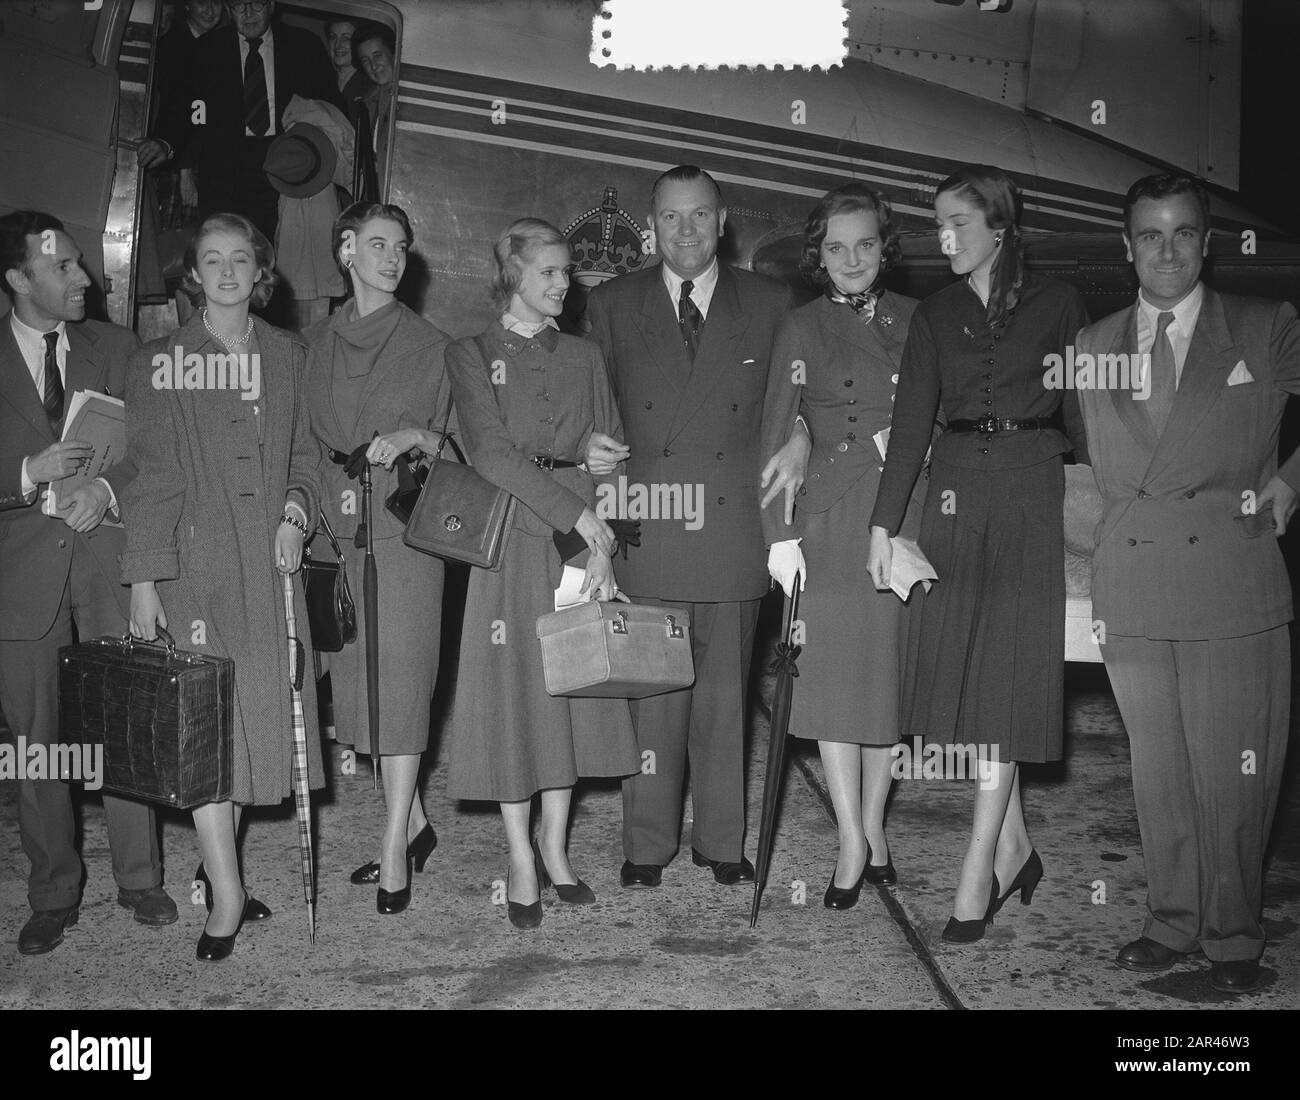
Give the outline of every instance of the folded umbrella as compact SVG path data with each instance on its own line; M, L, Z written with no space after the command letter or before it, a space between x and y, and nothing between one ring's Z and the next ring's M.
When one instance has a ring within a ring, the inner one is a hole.
M783 777L786 742L790 720L794 677L798 676L797 661L802 647L793 643L802 576L797 572L793 580L792 594L786 601L782 640L776 646L776 657L770 667L776 674L771 708L770 731L755 874L755 885L750 917L751 929L756 926L762 893L767 881L774 839L774 826Z
M370 465L365 456L370 443L359 445L351 454L345 466L345 473L350 478L359 478L362 490L362 511L361 522L356 535L356 545L364 548L363 593L368 723L368 750L371 758L376 790L378 783L379 757L377 752L379 728L379 639L377 570L373 546L372 478Z
M307 906L311 943L315 942L315 897L311 826L311 813L308 781L307 740L305 717L301 694L305 667L305 649L297 636L292 577L287 573L282 576L289 652L293 744L292 763L292 782L294 791L299 840L300 860L304 891Z

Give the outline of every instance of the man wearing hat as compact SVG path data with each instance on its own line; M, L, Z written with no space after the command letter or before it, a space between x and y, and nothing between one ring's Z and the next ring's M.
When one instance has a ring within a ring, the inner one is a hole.
M285 131L284 112L294 95L342 106L332 68L317 36L289 26L273 26L274 0L247 0L226 3L233 23L209 32L197 45L184 97L191 106L192 126L186 130L160 134L195 170L201 216L226 210L246 215L270 240L275 238L279 194L262 168L272 141Z

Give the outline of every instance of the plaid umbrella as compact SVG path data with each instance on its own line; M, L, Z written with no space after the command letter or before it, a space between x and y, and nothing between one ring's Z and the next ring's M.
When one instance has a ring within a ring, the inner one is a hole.
M307 733L301 692L305 665L305 650L297 636L292 577L286 573L283 577L283 584L290 664L290 691L292 708L293 740L292 776L296 806L301 866L305 898L307 906L311 943L315 938L315 899L313 859L311 833L311 813L308 783Z

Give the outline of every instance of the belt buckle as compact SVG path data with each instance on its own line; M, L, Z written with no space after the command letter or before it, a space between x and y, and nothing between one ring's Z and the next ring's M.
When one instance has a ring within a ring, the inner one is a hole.
M545 470L554 471L554 456L534 455L531 459L538 468Z
M976 432L983 434L991 434L999 431L1000 418L995 417L991 414L985 414L975 420Z

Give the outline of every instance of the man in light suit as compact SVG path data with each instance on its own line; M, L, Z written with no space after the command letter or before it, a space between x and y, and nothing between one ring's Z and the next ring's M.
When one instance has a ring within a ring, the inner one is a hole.
M1136 181L1126 197L1124 237L1142 289L1136 304L1081 331L1076 354L1120 354L1119 363L1142 366L1141 386L1078 390L1094 469L1104 504L1094 559L1093 612L1104 628L1103 656L1130 740L1134 791L1149 884L1148 915L1142 936L1119 951L1118 966L1141 972L1163 971L1199 949L1210 960L1213 989L1236 994L1256 988L1265 940L1262 924L1262 861L1277 801L1288 739L1292 597L1277 539L1296 508L1300 452L1277 468L1279 427L1288 394L1300 392L1300 323L1291 305L1219 294L1198 281L1208 238L1208 199L1199 180L1163 174Z
M126 632L128 592L117 583L117 556L123 546L122 529L101 524L135 471L122 463L104 477L70 493L59 516L43 515L40 489L74 471L90 449L77 441L59 442L66 403L78 389L121 396L125 389L127 358L139 343L129 330L84 318L88 277L80 264L81 252L56 219L34 211L19 211L0 217L0 273L14 309L0 321L0 549L0 707L14 734L32 747L58 743L57 650L73 641L73 621L82 639ZM74 846L75 824L68 784L57 778L21 778L19 784L19 819L22 844L30 862L29 901L33 911L17 942L21 954L41 954L60 945L66 927L77 923L82 865ZM154 813L146 805L105 795L103 799L119 904L134 911L137 922L154 925L176 921L176 906L163 889Z
M630 456L619 472L603 477L602 492L625 479L628 497L643 485L653 499L694 500L697 514L642 519L641 541L618 566L618 583L633 600L682 606L690 615L696 676L694 687L632 703L643 772L624 781L623 886L655 887L677 848L686 766L689 758L694 811L693 860L726 886L753 880L753 867L743 854L745 820L743 755L747 682L759 604L769 585L759 503L760 432L771 343L776 323L792 302L788 288L764 276L720 265L715 257L727 216L720 192L712 177L691 165L662 174L652 191L650 216L662 264L606 282L592 292L587 305L592 337L601 347L623 421Z
M180 99L188 109L160 116L157 136L165 157L175 156L178 164L195 170L200 216L226 211L244 214L273 242L278 218L278 193L268 181L262 165L272 139L283 132L283 112L295 94L307 99L325 100L342 110L343 104L332 69L319 38L295 27L272 24L276 4L268 0L227 3L232 23L206 33L196 44L188 77L180 85ZM195 103L202 104L201 119L194 120Z

